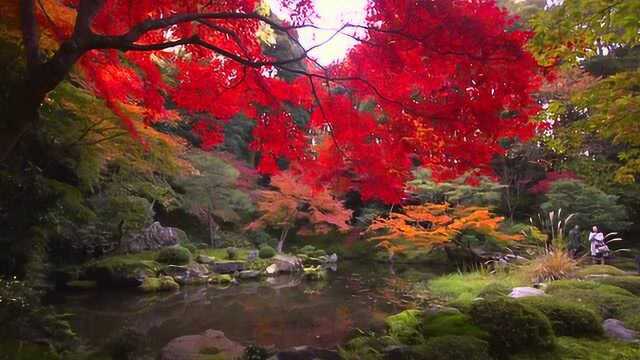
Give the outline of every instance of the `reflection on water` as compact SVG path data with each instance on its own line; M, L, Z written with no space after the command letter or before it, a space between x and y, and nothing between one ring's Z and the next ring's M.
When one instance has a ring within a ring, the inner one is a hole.
M280 348L302 345L331 347L345 340L356 328L365 329L381 326L385 316L402 310L407 305L403 296L411 282L428 279L438 272L433 269L390 269L389 265L342 262L335 272L330 272L328 281L316 282L303 281L297 276L283 276L268 279L268 282L250 281L224 288L214 287L187 287L178 292L141 295L134 292L107 291L87 293L56 293L52 298L54 303L60 310L76 314L73 321L79 335L97 347L123 327L130 327L146 334L154 351L158 350L173 338L185 335L201 333L208 329L222 330L228 338L246 344L252 343Z

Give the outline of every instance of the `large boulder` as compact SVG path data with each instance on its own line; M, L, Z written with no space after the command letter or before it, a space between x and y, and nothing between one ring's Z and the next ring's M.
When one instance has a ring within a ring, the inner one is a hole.
M169 265L164 268L163 273L172 277L181 285L204 284L208 282L208 277L210 270L208 266L204 264L194 263L189 263L191 264L181 266L175 265Z
M155 277L161 265L154 261L149 261L125 258L116 256L93 261L85 265L83 270L87 280L96 281L99 286L128 287L136 287L141 285L147 277Z
M139 232L140 233L133 234L124 238L121 245L121 250L125 252L134 253L149 250L156 250L165 247L176 245L187 240L188 238L185 232L177 228L171 227L164 227L158 222L154 222L146 228Z
M273 263L266 270L267 274L271 275L275 275L279 273L285 273L302 272L304 268L303 263L301 259L295 256L283 255L284 254L279 254L272 258Z
M170 341L161 351L159 360L196 360L212 358L219 359L240 359L245 351L243 346L225 337L223 332L209 329L202 334L196 335L189 335L176 338Z

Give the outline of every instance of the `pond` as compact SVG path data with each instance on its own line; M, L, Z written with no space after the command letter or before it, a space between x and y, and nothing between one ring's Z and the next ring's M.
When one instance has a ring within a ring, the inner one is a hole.
M407 294L413 283L429 279L442 273L441 269L410 266L400 267L396 265L349 262L340 263L325 281L314 282L302 280L299 276L281 276L261 281L248 281L226 287L202 286L185 287L178 292L144 295L131 291L55 292L49 299L60 311L74 314L72 322L80 337L93 346L99 346L123 328L132 328L146 335L152 351L156 353L173 338L201 333L208 329L222 330L229 339L245 344L252 344L279 349L302 345L332 347L344 341L358 329L364 330L382 327L386 316L399 312L409 305Z

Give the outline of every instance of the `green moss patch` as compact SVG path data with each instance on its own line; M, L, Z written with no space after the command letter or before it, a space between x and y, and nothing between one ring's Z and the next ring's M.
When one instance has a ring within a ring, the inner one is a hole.
M549 320L539 311L529 306L512 299L501 298L476 301L471 305L470 313L473 323L489 334L489 341L492 353L497 357L503 358L511 354L535 349L539 351L551 349L554 344L554 334Z
M640 299L628 291L624 289L611 285L601 284L591 281L564 280L551 283L547 289L547 293L559 299L570 299L573 303L584 305L599 314L601 318L605 319L610 318L616 318L625 321L629 317L637 313L640 308Z
M630 275L628 276L614 276L602 277L594 280L599 283L618 287L624 289L637 296L640 296L640 276L634 276Z
M84 272L88 279L95 281L100 285L115 286L139 286L140 280L146 277L153 277L160 270L160 264L154 261L134 259L136 258L115 256L87 263L84 267Z
M582 305L573 303L568 300L563 300L548 296L539 296L535 297L524 297L519 301L530 306L542 312L550 321L556 335L579 337L589 337L598 336L603 334L603 329L601 325L601 321L594 311L589 309Z
M435 337L449 335L466 336L470 336L484 339L488 337L488 334L477 326L472 323L471 319L468 315L460 313L439 313L431 316L426 316L422 326L422 331L425 337Z
M416 344L422 342L421 325L423 320L421 310L410 309L412 310L406 310L400 313L390 316L385 319L385 323L388 328L388 334L403 344Z
M164 264L177 265L183 265L187 264L191 262L192 256L191 252L187 249L183 247L178 246L176 247L169 247L161 249L157 257L157 261Z
M428 287L432 294L439 297L443 297L448 299L454 301L454 304L468 304L474 299L480 296L481 292L486 289L490 289L489 285L497 283L501 285L493 285L496 291L498 287L507 288L512 288L521 284L516 278L505 276L497 276L492 274L481 272L474 272L472 273L461 273L442 276L432 280L428 283Z
M584 267L583 267L576 271L575 275L579 277L586 277L594 275L606 275L619 276L627 274L622 270L616 267L609 265L589 265Z
M485 341L469 336L461 336L450 335L446 336L442 336L429 339L423 346L416 347L414 351L417 359L442 360L462 359L469 360L491 360L489 353L489 344Z
M144 292L170 291L179 290L180 286L174 279L168 276L157 277L151 277L145 278L143 282L139 287L140 290Z

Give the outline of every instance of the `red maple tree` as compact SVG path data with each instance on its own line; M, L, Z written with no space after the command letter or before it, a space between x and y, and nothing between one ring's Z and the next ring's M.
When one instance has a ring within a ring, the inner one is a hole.
M528 118L539 109L530 94L540 86L540 68L524 46L531 34L514 28L512 19L491 0L470 1L450 0L378 0L369 2L365 24L346 24L335 32L359 41L342 62L325 67L313 60L297 38L296 29L315 26L312 0L278 0L291 15L285 22L267 14L259 0L141 0L11 0L20 16L21 34L26 52L27 69L24 84L15 89L11 108L2 110L2 118L8 121L0 136L0 161L4 161L29 127L38 124L38 108L45 98L75 67L87 83L122 119L135 137L135 128L122 107L130 103L142 106L147 124L169 117L167 103L176 104L182 111L226 121L239 112L255 120L253 149L261 153L260 172L277 173L276 159L285 159L305 169L305 179L320 186L340 184L359 190L365 199L376 198L389 202L398 202L413 165L419 164L431 168L436 179L450 178L473 169L481 174L489 172L489 160L502 150L496 141L503 137L530 138L535 130ZM258 34L272 31L283 35L298 48L286 59L266 55L268 46ZM194 126L205 148L212 148L222 140L221 127L204 124ZM303 126L293 121L292 107L308 112L311 120ZM277 75L281 72L299 75L288 81Z

